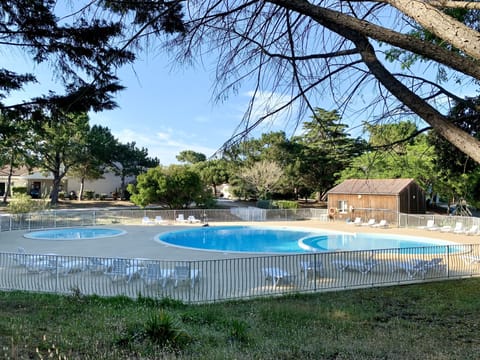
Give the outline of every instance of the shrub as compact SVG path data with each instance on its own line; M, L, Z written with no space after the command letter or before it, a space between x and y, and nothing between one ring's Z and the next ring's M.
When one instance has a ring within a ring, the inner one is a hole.
M95 195L95 192L92 190L86 190L85 193L85 198L88 200L93 200Z
M256 206L259 208L266 209L274 209L278 208L274 203L272 200L259 200L256 202Z
M14 196L20 194L28 194L27 187L23 186L18 186L16 187L12 187L11 190L12 196Z
M36 201L32 200L30 196L25 194L19 194L11 199L7 207L7 211L13 214L24 214L40 210L44 210L50 207L48 201Z
M179 327L179 322L175 318L164 310L160 310L159 312L152 314L145 324L145 334L148 339L155 343L163 345L168 345L174 347L181 347L188 341L188 337L185 331Z
M273 202L276 207L280 209L296 209L298 208L298 204L296 201L278 200Z

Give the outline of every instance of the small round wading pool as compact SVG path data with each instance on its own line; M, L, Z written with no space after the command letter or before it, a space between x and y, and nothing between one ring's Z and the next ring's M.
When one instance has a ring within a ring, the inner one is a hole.
M126 231L118 229L104 228L60 228L56 229L37 231L24 234L24 237L31 239L44 240L71 240L94 239L119 236L126 234Z
M176 231L159 234L156 239L161 242L180 247L201 250L232 252L277 253L302 253L344 251L395 249L400 249L401 252L409 249L422 247L422 253L434 254L446 252L446 245L459 245L452 242L425 238L383 234L355 233L342 233L323 230L276 228L240 226L218 226L214 227L206 227ZM460 247L453 251L460 251Z

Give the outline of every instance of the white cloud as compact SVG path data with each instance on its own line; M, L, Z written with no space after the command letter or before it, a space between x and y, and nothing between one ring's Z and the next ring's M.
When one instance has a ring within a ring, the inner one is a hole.
M191 150L205 154L207 157L213 154L218 149L192 142L189 135L185 138L185 133L176 131L172 129L163 132L143 133L130 129L123 129L118 132L112 132L117 139L123 143L134 141L138 147L144 147L148 149L149 156L158 157L162 165L167 165L178 162L175 157L182 151L187 150Z

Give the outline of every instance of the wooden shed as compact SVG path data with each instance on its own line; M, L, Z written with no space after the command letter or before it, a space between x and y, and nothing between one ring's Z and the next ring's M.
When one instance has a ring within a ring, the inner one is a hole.
M423 214L426 210L426 198L425 193L413 179L349 179L334 187L327 193L328 199L328 210L330 215L338 219L343 219L359 217L365 219L374 218L378 221L381 219L385 219L391 222L395 222L399 213L404 213Z

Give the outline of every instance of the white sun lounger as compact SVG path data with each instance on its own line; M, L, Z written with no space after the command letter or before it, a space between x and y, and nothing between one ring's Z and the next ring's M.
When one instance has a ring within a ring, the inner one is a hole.
M454 229L453 228L453 233L457 234L461 234L465 233L465 228L464 230L463 223L461 222L457 222Z
M362 221L361 217L356 217L354 221L348 224L354 224L352 225L358 226L362 225Z
M293 278L291 274L284 270L280 268L276 267L266 267L268 268L263 268L263 271L265 276L265 280L271 280L274 288L275 288L281 283L290 283L292 279Z
M323 271L323 264L322 262L318 260L319 261L301 261L300 264L300 269L301 273L303 273L305 277L305 279L310 279L318 277Z
M159 263L147 263L145 269L140 276L141 278L147 286L152 286L156 284L161 284L162 287L165 288L168 281L172 276L174 269L163 269Z
M372 269L379 263L375 260L370 258L368 259L343 259L333 260L332 263L338 270L343 271L351 270L353 271L357 271L363 274L366 274L372 271Z
M152 221L148 216L146 216L142 218L142 225L153 225L154 223L153 219Z
M418 228L432 231L435 231L440 230L440 226L439 228L436 224L435 226L434 220L431 219L427 221L427 225L425 226L421 226Z
M372 227L377 228L387 228L389 227L388 222L384 219L382 219L379 223L372 225Z
M186 223L187 221L187 219L185 219L184 214L178 214L177 219L176 217L175 221L181 223Z
M189 282L192 289L199 280L200 278L200 270L191 268L192 267L180 265L175 267L171 275L171 277L174 282L174 287L177 287L180 282L184 282L185 283Z
M168 221L163 219L162 216L156 216L154 220L154 223L157 224L163 225L168 224Z
M376 220L373 218L368 221L368 222L360 224L363 226L374 226L376 224Z
M434 258L430 260L417 259L413 259L404 261L397 261L393 262L392 267L392 271L403 271L407 274L409 278L413 279L420 273L424 279L427 272L432 271L444 271L447 267L442 263L444 258Z
M467 235L478 235L479 233L478 225L472 225L470 229L466 230L465 233Z
M196 218L194 217L196 216L190 215L192 216L188 216L187 221L189 223L197 223L201 222L201 220Z

